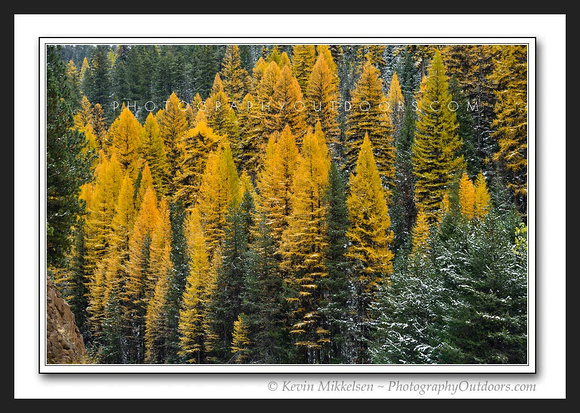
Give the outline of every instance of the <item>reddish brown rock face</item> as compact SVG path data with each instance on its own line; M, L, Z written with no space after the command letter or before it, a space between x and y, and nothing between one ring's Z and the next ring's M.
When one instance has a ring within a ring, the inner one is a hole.
M79 330L75 323L74 316L69 306L59 293L50 279L47 279L47 364L78 364L86 362L87 356L83 340Z

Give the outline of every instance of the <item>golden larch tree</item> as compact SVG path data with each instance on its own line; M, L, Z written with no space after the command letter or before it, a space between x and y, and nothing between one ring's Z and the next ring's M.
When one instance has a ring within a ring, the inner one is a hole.
M98 268L99 276L104 277L104 288L103 297L104 305L102 319L103 344L106 350L105 362L127 362L130 358L131 362L137 361L134 353L127 350L120 336L125 336L129 329L129 325L124 309L123 298L128 276L129 246L135 218L134 196L134 189L133 182L128 171L124 172L124 177L118 197L114 215L111 225L111 245L105 258L102 262L102 267Z
M259 57L252 69L252 73L250 77L249 86L249 92L255 96L257 96L257 88L261 81L265 72L266 68L268 67L268 63L264 59L263 57Z
M404 115L405 109L405 100L401 88L397 73L394 71L389 87L389 91L386 97L386 111L395 130L396 131L401 127Z
M334 157L337 158L340 130L338 126L338 108L339 92L331 71L324 55L320 54L317 59L309 76L307 85L305 89L305 100L308 126L314 127L319 121L322 130L328 142L334 150Z
M106 121L103 108L100 103L96 103L92 109L92 122L93 130L97 138L97 141L99 145L99 149L103 149L106 153L109 145L109 140L107 134L108 130L107 129Z
M483 160L487 166L491 163L495 144L491 135L492 129L491 125L495 117L494 110L496 99L495 93L496 87L492 78L495 68L494 57L499 49L507 46L488 45L482 44L476 45L454 44L444 46L440 48L449 78L455 78L467 101L468 109L473 119L473 140L477 156Z
M327 64L332 76L333 82L338 89L339 79L338 72L338 68L335 59L332 53L330 45L316 45L317 56L323 56Z
M357 53L357 57L361 65L371 64L378 69L386 65L384 54L386 47L385 45L368 44L370 45L362 45L358 47Z
M208 336L208 308L215 285L216 270L210 265L200 214L197 208L193 208L188 215L185 225L185 229L187 244L187 250L189 258L189 273L186 280L186 285L182 299L182 306L180 310L178 328L180 349L178 353L189 363L201 363L205 358Z
M212 128L215 133L219 135L227 136L234 152L238 151L240 146L239 139L239 128L236 113L231 104L229 98L225 92L223 83L218 72L215 77L211 93L205 102L205 113L208 126Z
M489 211L491 207L491 198L487 187L486 180L484 176L482 171L480 171L476 179L475 184L475 199L474 214L475 218L482 220Z
M198 116L198 120L195 127L182 134L177 149L178 157L177 162L178 168L175 173L174 184L175 190L172 195L174 201L180 201L187 208L192 207L196 201L209 154L216 150L227 137L215 133L213 129L209 127L203 116Z
M267 142L267 136L261 134L261 117L260 119L261 110L259 106L256 102L253 95L248 93L244 98L242 102L239 106L238 119L240 127L240 151L238 157L240 168L248 170L254 178L261 165L261 158L265 150Z
M350 242L345 256L351 261L352 273L353 297L354 317L353 324L356 329L356 353L355 358L357 363L366 363L368 355L366 348L371 333L372 323L370 311L371 304L375 299L379 286L388 285L393 268L393 254L390 248L394 238L393 232L390 228L390 220L385 192L382 186L378 168L375 162L369 136L365 135L358 157L354 172L350 176L347 203L350 226L345 234Z
M411 232L412 240L412 245L411 254L414 255L420 254L420 256L424 257L429 249L429 242L430 230L428 221L427 216L422 208L420 208L417 213L414 225Z
M149 185L143 197L134 225L129 248L129 261L128 265L129 273L129 277L127 281L127 290L128 300L145 308L145 303L149 297L156 283L157 273L150 271L150 249L154 230L158 227L160 218L157 197L152 185Z
M170 272L172 268L171 253L171 231L168 201L162 199L159 204L159 218L152 232L149 252L148 281L154 283L154 288L148 301L145 322L145 363L163 363L166 358L168 338L170 333L167 310L168 300L168 294L170 286ZM152 290L149 285L146 290Z
M367 62L364 66L362 73L352 93L350 104L350 109L347 116L347 124L345 148L346 152L346 167L351 173L356 164L358 153L364 137L368 136L372 144L374 157L382 180L388 190L387 198L390 194L390 188L394 184L395 168L394 129L386 110L386 97L383 92L382 80L378 68Z
M239 192L239 178L228 141L224 140L218 149L209 155L206 164L196 204L202 221L208 252L211 259L215 250L223 238L227 212L230 207L239 203L241 199Z
M121 167L114 155L110 159L103 155L95 171L95 182L87 185L83 188L81 195L86 202L87 214L85 218L84 232L85 240L85 274L87 279L89 324L93 333L99 332L104 309L103 297L105 288L104 270L98 268L104 266L105 258L110 250L112 230L111 225L115 212L117 198L123 178Z
M390 229L390 219L387 206L385 192L381 184L379 172L375 162L371 144L369 137L366 134L360 149L355 170L351 175L349 181L350 187L347 202L350 224L347 235L351 242L346 256L354 260L360 268L359 279L365 290L375 288L383 278L388 277L392 272L392 262L393 254L390 250L390 246L393 240L393 233Z
M288 275L288 282L294 294L289 298L295 305L291 332L295 338L295 345L307 352L306 362L320 362L320 350L323 344L329 341L328 332L323 325L318 309L322 296L321 281L326 275L324 261L327 244L326 235L326 214L327 208L326 195L330 166L330 158L325 138L319 121L315 130L309 129L304 138L294 177L291 203L292 210L288 220L288 226L283 234L280 249L283 260L281 265Z
M77 111L73 117L74 123L74 128L81 130L87 125L93 125L93 113L92 109L91 104L88 99L84 94L81 99L80 107Z
M466 172L463 172L462 176L459 182L459 205L462 215L469 219L473 219L474 215L475 201L475 187Z
M131 175L132 179L135 179L135 173L141 145L141 133L142 126L129 108L125 107L119 116L111 125L108 132L108 137L112 144L111 150L116 154L117 158L123 169L128 171Z
M496 70L489 76L495 86L496 103L494 107L495 117L492 123L493 130L492 135L499 147L493 158L501 167L506 183L512 194L516 207L522 214L526 215L527 195L527 149L528 127L527 120L528 116L527 97L527 47L523 45L511 45L507 46L495 46L498 50L497 57L494 61Z
M135 184L135 188L134 201L136 208L139 208L143 200L145 193L149 186L153 186L156 194L158 193L155 189L153 178L148 162L141 157L139 164L140 163L139 169L136 180Z
M189 127L188 121L185 110L186 108L174 92L169 97L162 109L159 110L156 115L159 126L159 130L165 146L166 154L169 165L170 177L170 184L168 189L171 193L174 189L172 186L172 180L179 168L177 161L178 157L178 144L182 136Z
M234 322L231 346L231 351L234 356L234 361L237 363L244 363L247 358L248 347L251 342L248 337L248 327L244 319L244 314L240 314Z
M152 286L156 280L157 274L153 274L149 271L150 257L150 248L153 229L158 225L159 213L157 206L157 198L153 186L149 185L143 197L138 214L135 220L128 248L127 274L124 291L121 296L124 322L126 329L126 337L131 354L130 359L134 362L144 362L144 348L145 322L148 300L152 293Z
M281 132L288 124L298 143L300 143L302 135L306 132L306 109L301 89L289 66L284 66L281 70L279 78L274 87L271 106L272 116L268 124L268 132L276 131Z
M153 179L153 182L156 192L163 195L167 193L167 189L169 177L169 165L163 140L161 136L158 122L156 117L150 112L145 120L142 130L141 142L142 146L141 153L149 165Z
M258 175L257 188L259 195L256 207L257 211L265 217L266 221L270 223L273 238L278 248L282 235L288 224L288 218L292 209L292 200L293 180L299 156L298 146L288 124L280 135L276 133L271 135L266 148L263 164L263 168Z
M290 58L286 52L285 51L280 54L280 58L278 64L281 69L284 67L288 67L291 68L291 62Z
M246 87L248 74L247 70L243 67L241 62L240 47L237 45L227 45L222 63L221 76L223 80L223 85L224 91L231 101L238 104L242 101L247 92Z
M281 74L279 66L274 62L270 62L265 68L256 87L254 95L256 99L256 103L260 109L260 116L261 122L259 132L262 136L268 136L272 133L277 130L277 123L274 114L274 106L276 103L273 99L274 91Z
M298 44L300 45L294 45L292 49L292 72L298 82L303 93L305 93L309 77L315 63L316 57L316 49L314 45L305 44L307 45Z
M128 253L129 240L133 229L134 220L136 216L134 198L135 190L134 183L128 171L126 171L120 188L115 210L115 214L111 223L111 247Z

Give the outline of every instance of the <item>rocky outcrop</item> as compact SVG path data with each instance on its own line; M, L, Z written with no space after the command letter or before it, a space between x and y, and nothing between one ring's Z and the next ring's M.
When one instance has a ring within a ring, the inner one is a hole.
M47 277L47 364L81 364L87 362L87 355L82 336L75 322L74 315L69 306L60 294L50 279Z

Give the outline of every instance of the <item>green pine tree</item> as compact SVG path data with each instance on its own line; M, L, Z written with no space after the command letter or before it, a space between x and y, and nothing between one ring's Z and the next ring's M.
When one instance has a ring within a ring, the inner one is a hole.
M451 108L450 104L452 98L449 92L448 79L446 75L441 53L437 51L429 68L428 76L422 82L417 102L417 119L415 131L415 138L412 149L413 172L416 180L415 185L416 206L423 208L431 222L436 221L440 213L444 194L449 187L455 173L463 167L463 158L460 152L462 143L457 133L458 125L455 112Z
M242 295L242 307L248 331L249 343L246 361L254 363L289 363L292 359L293 349L287 328L287 306L282 275L279 270L279 263L275 256L277 248L271 229L264 214L257 213L254 219L254 225L252 229L252 241L247 252L247 271L244 278L244 289Z
M221 264L217 272L216 291L210 306L210 327L215 338L212 343L212 352L218 361L229 363L232 357L231 348L235 323L242 310L242 299L244 292L244 278L247 271L247 256L251 234L250 229L253 224L254 202L250 193L246 190L239 204L231 206L226 217L226 224L221 250Z
M60 57L60 48L51 46L47 50L47 114L46 183L46 231L47 263L48 267L62 267L65 263L65 258L71 247L73 238L72 228L76 225L78 217L84 210L83 204L79 199L80 189L83 184L89 181L91 174L90 168L94 154L90 152L84 152L87 142L84 134L72 129L73 125L73 114L71 105L72 91L66 72L66 67Z
M352 324L353 316L353 308L351 302L351 290L349 280L350 275L349 270L350 264L346 255L349 242L346 233L349 227L349 221L345 181L338 166L334 162L330 165L327 191L325 195L327 204L326 221L326 234L327 246L324 253L324 265L328 274L321 282L321 294L320 311L325 329L329 331L330 343L324 350L322 354L322 361L326 363L349 363L354 341Z
M111 62L108 55L110 50L108 45L97 45L91 59L87 73L85 75L82 87L84 93L92 104L99 104L104 108L112 108L110 97L112 85L110 76ZM120 103L118 103L120 109Z
M397 250L405 244L409 237L413 223L415 213L413 165L411 161L412 151L412 144L415 138L415 115L411 104L406 106L403 120L396 143L395 186L393 193L393 199L391 207L395 250Z

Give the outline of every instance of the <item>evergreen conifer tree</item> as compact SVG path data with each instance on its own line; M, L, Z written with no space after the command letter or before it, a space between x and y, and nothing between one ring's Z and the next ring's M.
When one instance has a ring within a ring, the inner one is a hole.
M393 200L390 207L394 236L394 244L397 251L406 243L410 234L416 212L414 196L414 184L413 167L411 159L412 153L412 145L415 138L415 116L412 105L406 105L403 122L399 131L396 143L395 186L393 193Z
M63 266L65 258L72 245L72 230L78 216L83 213L83 206L78 198L81 186L90 179L90 167L94 154L87 152L82 153L87 144L85 136L80 132L73 130L72 89L66 74L66 68L59 55L59 47L47 47L47 66L46 70L47 80L47 110L46 197L47 203L46 207L47 261L47 266Z
M424 209L430 222L435 222L441 208L441 201L455 174L463 165L463 158L460 153L461 141L457 134L457 127L456 114L450 108L451 97L448 87L448 82L440 52L437 51L429 68L429 73L422 83L417 104L417 117L415 137L412 149L413 172L416 178L415 189L415 194L417 206Z
M333 161L329 169L327 190L325 196L325 201L327 205L325 227L327 244L324 254L324 264L327 274L320 282L321 293L320 312L325 329L329 331L330 344L323 349L321 357L322 362L337 363L349 363L354 341L352 323L354 313L351 298L351 287L349 283L350 275L349 271L350 263L346 256L349 241L346 234L349 227L349 221L345 181L337 165Z
M104 107L110 107L111 81L110 76L111 62L108 56L109 50L109 46L105 45L97 45L93 54L88 68L85 74L82 88L89 101L95 104L99 104Z
M254 363L283 363L292 361L293 348L288 331L288 308L285 298L285 289L282 275L279 269L279 261L274 257L277 249L275 239L271 234L272 229L263 213L256 213L251 233L252 241L249 247L247 257L247 270L244 280L244 290L242 296L242 305L249 343L247 347L247 361Z
M232 342L235 338L235 328L236 322L242 310L242 299L244 292L244 280L247 270L247 256L251 234L250 229L253 225L254 204L250 192L245 191L240 203L231 205L228 210L225 222L224 236L220 250L221 254L221 264L217 272L216 289L210 305L210 327L215 338L212 344L212 354L220 361L228 363L235 354L232 350Z

